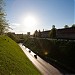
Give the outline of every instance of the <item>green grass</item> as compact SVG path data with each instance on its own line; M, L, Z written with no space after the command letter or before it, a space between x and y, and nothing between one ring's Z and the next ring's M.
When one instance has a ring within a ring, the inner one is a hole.
M31 62L30 60L29 62L29 60L18 45L17 43L16 43L8 37L6 36L1 36L0 34L0 75L41 75L41 74L35 67Z

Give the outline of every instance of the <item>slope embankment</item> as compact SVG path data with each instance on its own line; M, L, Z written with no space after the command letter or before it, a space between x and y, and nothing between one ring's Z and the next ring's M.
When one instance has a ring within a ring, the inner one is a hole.
M73 40L64 40L66 39L60 40L61 39L57 40L44 39L40 38L30 38L24 41L24 45L30 49L35 53L48 62L52 64L56 67L60 66L58 67L61 68L68 73L75 73L75 63L74 65L75 61L75 41Z
M31 62L30 60L29 62L29 60L18 45L18 44L13 41L13 40L6 36L1 36L0 34L0 75L40 75L40 73Z

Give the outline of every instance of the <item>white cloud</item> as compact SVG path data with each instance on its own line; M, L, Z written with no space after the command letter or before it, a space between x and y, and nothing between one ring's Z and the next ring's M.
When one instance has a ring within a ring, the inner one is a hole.
M13 23L10 25L15 26L19 26L21 25L17 23Z
M11 30L10 28L10 31L15 32L19 29L21 25L17 23L11 23L10 26Z
M27 28L27 26L23 24L13 23L10 25L10 28L13 28L9 30L12 32L18 33L22 33L26 34L27 32L31 32L33 34L36 29L34 28L37 28L37 24L36 26L31 26L33 27L29 26Z

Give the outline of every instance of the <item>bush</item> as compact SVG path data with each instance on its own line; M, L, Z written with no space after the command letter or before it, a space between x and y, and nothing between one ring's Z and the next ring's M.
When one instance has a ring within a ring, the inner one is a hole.
M16 37L15 34L13 34L9 32L8 34L7 32L7 36L8 36L13 40L16 42L19 42L19 38Z

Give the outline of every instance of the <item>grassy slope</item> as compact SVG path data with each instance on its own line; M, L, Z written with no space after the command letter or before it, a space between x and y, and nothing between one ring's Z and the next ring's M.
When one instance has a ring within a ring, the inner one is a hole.
M33 66L35 65L32 65L32 64L29 60L25 55L18 45L12 40L8 37L6 36L0 36L0 75L40 75L39 71Z

